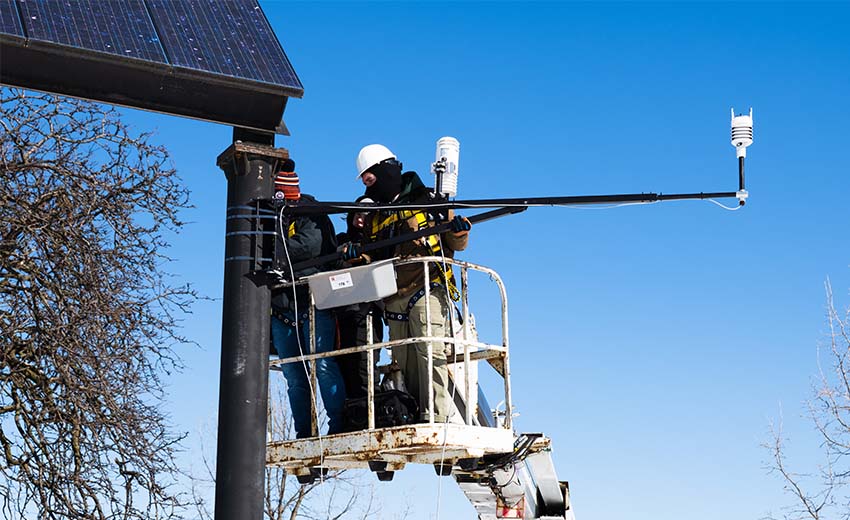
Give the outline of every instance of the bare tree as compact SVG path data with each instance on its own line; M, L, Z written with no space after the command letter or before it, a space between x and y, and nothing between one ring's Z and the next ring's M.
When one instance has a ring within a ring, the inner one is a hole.
M375 503L374 486L363 482L361 476L349 471L330 471L320 479L310 484L299 485L294 476L287 474L281 467L267 467L265 477L264 516L267 520L295 520L299 518L312 520L361 519L373 518L379 511ZM198 515L202 520L211 520L213 516L208 501L215 483L215 466L209 455L210 447L216 444L208 440L209 431L202 431L200 444L202 467L190 476L193 499L197 507ZM286 439L294 437L294 427L285 407L284 385L280 378L272 378L270 382L270 393L268 417L268 434L271 439Z
M164 374L181 367L173 348L185 340L179 336L178 319L196 297L190 287L174 284L163 269L167 235L182 227L176 212L188 206L188 192L181 184L165 150L150 143L148 134L132 132L113 109L93 103L3 88L0 92L0 375L0 513L4 518L75 519L143 519L178 517L181 507L174 456L181 436L173 434L161 407Z
M804 473L797 473L790 468L787 459L785 441L780 426L771 426L772 440L764 446L771 452L770 470L780 475L786 490L794 499L795 505L785 508L783 518L790 520L810 519L814 520L837 519L850 520L850 308L841 313L835 307L831 285L827 279L826 286L829 333L828 348L818 350L820 368L818 381L814 391L814 396L808 405L808 411L823 450L823 460L819 466Z

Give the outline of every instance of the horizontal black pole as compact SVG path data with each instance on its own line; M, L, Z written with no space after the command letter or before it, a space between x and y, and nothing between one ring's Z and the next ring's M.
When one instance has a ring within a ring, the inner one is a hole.
M445 232L451 230L451 225L449 221L438 225L413 232L404 234L391 238L365 244L358 247L360 252L367 252L404 243L419 238ZM503 208L467 217L471 224L475 224L510 214L518 213L526 210L528 207L511 207L509 208ZM342 259L344 253L340 251L333 253L324 255L308 260L296 263L292 267L295 272L309 267L327 264Z
M667 195L661 194L658 195L658 201L679 200L693 200L698 199L702 200L706 199L725 198L737 198L737 192L716 192L712 193L703 193L681 194L671 194Z
M489 208L566 206L581 205L632 203L647 203L664 201L702 199L737 198L737 192L701 192L699 193L673 194L662 194L652 193L605 195L545 197L458 200L446 201L435 200L431 202L411 204L390 204L338 202L312 202L300 201L296 203L274 200L278 208L283 207L283 213L290 216L347 213L353 211L373 211L377 209L388 210Z

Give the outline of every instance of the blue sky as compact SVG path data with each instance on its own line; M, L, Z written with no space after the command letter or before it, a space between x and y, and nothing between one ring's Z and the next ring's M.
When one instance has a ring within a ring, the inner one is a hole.
M827 4L289 3L261 2L305 88L304 99L290 101L285 118L293 136L276 140L295 157L304 190L326 200L353 200L363 189L354 179L354 157L361 146L380 141L425 178L437 138L450 134L461 141L459 197L468 198L655 192L735 191L737 185L735 153L729 142L729 108L754 109L755 141L748 154L747 180L751 200L743 210L731 213L707 202L675 202L601 210L545 208L477 226L463 258L495 268L507 282L510 304L513 384L518 430L544 432L552 438L559 477L570 481L578 519L660 519L759 518L791 501L781 493L781 482L764 471L768 422L782 413L797 467L813 469L818 449L802 415L816 368L816 346L826 337L824 281L830 277L840 304L850 304L850 243L847 239L850 160L847 155L850 114L850 4ZM229 127L127 110L128 119L141 130L154 128L192 192L195 209L183 215L191 223L173 245L171 270L209 296L221 298L225 184L214 158L230 144ZM199 303L184 330L202 346L186 348L187 371L172 381L169 406L179 427L192 431L216 413L221 308L218 300ZM438 481L431 468L411 468L377 488L391 510L404 501L414 506L412 518L435 518ZM461 493L446 479L441 490L440 518L474 518Z

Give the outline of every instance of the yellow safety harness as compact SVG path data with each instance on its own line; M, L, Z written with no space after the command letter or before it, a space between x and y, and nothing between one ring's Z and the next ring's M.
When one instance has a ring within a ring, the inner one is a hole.
M421 230L430 227L427 213L421 210L402 210L392 212L384 217L384 212L379 213L372 221L370 236L370 240L379 240L378 237L389 232L391 237L401 223L413 218L416 224L416 230ZM452 301L459 301L460 293L456 285L453 271L449 268L445 268L442 264L434 262L437 274L430 282L444 281ZM429 250L429 255L438 256L442 253L438 234L433 234L422 238L420 243Z

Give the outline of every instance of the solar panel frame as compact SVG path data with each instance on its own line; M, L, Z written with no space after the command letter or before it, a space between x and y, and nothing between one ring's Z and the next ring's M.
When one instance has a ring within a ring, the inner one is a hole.
M16 37L22 38L26 37L21 23L20 14L15 0L0 0L0 33Z
M221 3L193 2L189 5L199 9L218 5L194 16L206 15L206 32L214 37L197 51L199 56L220 56L213 71L173 64L151 10L181 4L187 1L137 0L0 0L6 26L0 26L0 82L4 84L209 121L265 132L289 133L282 119L289 97L303 97L303 87L256 0L229 0ZM257 49L264 49L264 69L248 58L256 56ZM55 8L49 15L43 14L48 7ZM177 49L177 35L171 35ZM35 34L28 34L30 26Z
M151 18L158 29L170 63L176 67L209 72L240 79L303 90L301 83L256 0L232 0L225 2L209 2L202 0L145 0L150 7Z
M144 0L94 0L54 1L46 2L19 0L19 4L29 39L135 59L159 63L167 61Z

